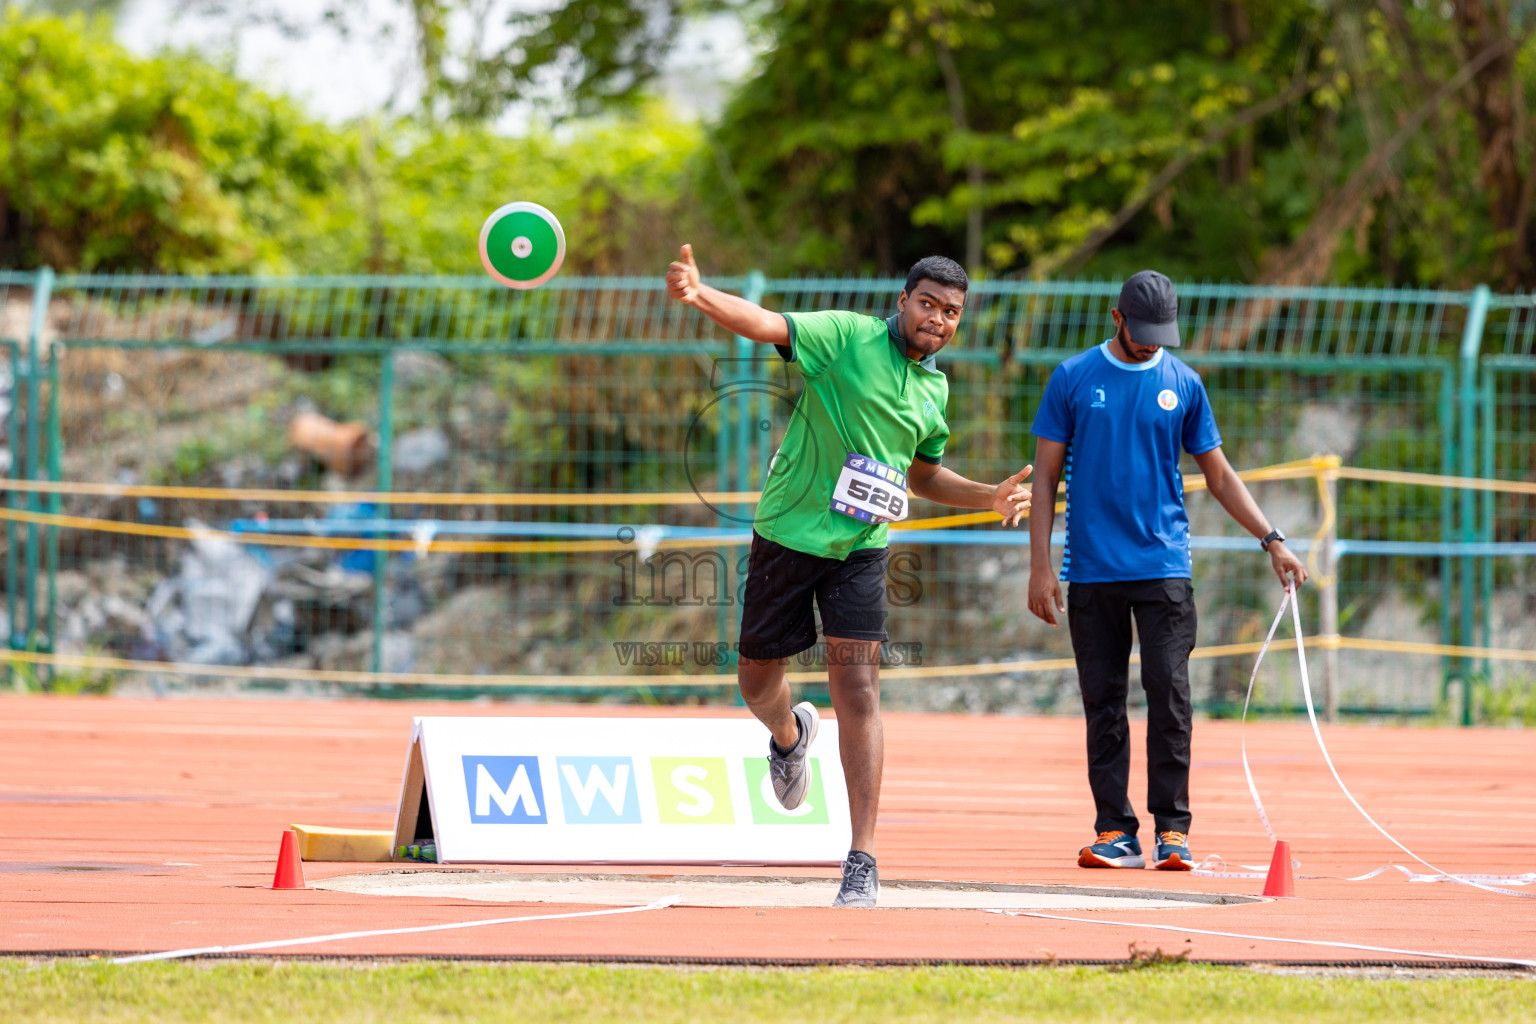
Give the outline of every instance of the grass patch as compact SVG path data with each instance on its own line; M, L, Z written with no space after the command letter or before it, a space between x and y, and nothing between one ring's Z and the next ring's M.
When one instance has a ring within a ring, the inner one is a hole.
M490 1021L763 1021L933 1022L950 1020L1229 1022L1258 1021L1527 1021L1536 1016L1536 982L1523 975L1451 976L1423 978L1300 977L1169 961L1130 971L1094 968L723 969L535 964L480 964L420 961L370 965L264 962L218 962L113 966L75 962L44 965L15 960L0 962L0 1002L7 1020L78 1022L143 1020L217 1022L316 1020L325 1022Z
M1521 676L1508 680L1504 685L1494 688L1484 676L1475 685L1478 710L1477 720L1482 724L1536 726L1536 677Z

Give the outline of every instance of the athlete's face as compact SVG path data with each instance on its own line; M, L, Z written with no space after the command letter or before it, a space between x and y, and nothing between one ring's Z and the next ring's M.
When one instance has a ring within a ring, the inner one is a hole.
M957 288L940 284L924 278L915 284L910 292L903 290L898 299L898 308L902 337L906 340L908 358L921 359L940 351L953 337L961 317L967 292Z
M1143 363L1149 360L1156 354L1160 347L1155 345L1140 345L1135 343L1131 335L1129 327L1119 309L1114 309L1112 315L1116 327L1115 342L1121 356L1129 363Z

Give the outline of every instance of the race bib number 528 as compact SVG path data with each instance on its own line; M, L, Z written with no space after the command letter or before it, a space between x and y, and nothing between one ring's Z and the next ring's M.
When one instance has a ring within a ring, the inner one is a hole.
M877 524L905 520L908 514L905 473L874 459L850 452L842 468L831 499L831 509L867 523Z

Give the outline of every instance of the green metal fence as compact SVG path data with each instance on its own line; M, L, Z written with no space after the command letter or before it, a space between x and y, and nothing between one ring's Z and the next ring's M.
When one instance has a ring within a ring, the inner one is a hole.
M570 505L557 496L757 489L800 389L799 374L766 348L728 336L666 296L657 279L559 279L534 292L510 292L484 279L63 276L0 273L0 336L11 372L7 446L13 478L253 489L539 494L550 500L511 508L446 502L316 502L299 496L163 498L8 491L8 509L154 527L197 523L243 533L406 539L455 537L500 549L451 553L341 551L155 537L10 519L5 527L7 622L12 649L271 668L275 686L292 669L583 676L635 674L638 688L660 673L731 674L744 546L656 552L656 539L747 534L752 508L744 504ZM1536 309L1529 299L1468 292L1258 288L1182 283L1184 359L1203 374L1232 462L1243 469L1334 451L1354 466L1530 480ZM1337 621L1344 635L1530 648L1532 510L1530 497L1343 480L1339 486ZM949 466L969 476L998 480L1031 458L1031 416L1054 365L1106 336L1117 282L977 282L958 339L940 358L951 381ZM897 657L943 666L1064 656L1068 641L1027 615L1025 533L981 527L893 536L890 631ZM1531 684L1517 666L1341 650L1333 682L1342 710L1393 714L1441 712L1480 685L1490 708ZM1279 595L1265 559L1206 495L1190 496L1203 645L1260 639ZM1043 672L890 683L888 700L923 707L1071 711L1077 704L1070 672ZM768 279L755 274L719 283L774 308L891 311L899 280ZM288 425L305 410L367 425L370 453L339 474L289 443ZM1313 481L1257 484L1258 499L1293 538L1310 537L1321 515ZM1241 700L1249 659L1198 661L1195 680L1199 703L1218 712ZM1268 709L1293 709L1300 693L1281 659L1260 696ZM509 542L625 542L619 550L508 550ZM1303 608L1310 625L1334 614L1310 587ZM919 501L914 517L947 511ZM169 674L155 685L194 685Z
M1479 438L1475 450L1470 447L1461 451L1461 471L1467 475L1520 480L1536 479L1536 301L1530 296L1490 296L1488 327L1474 368L1468 358L1463 367L1464 389L1476 388L1477 423L1466 422L1462 430ZM1524 649L1536 649L1536 560L1529 555L1485 558L1463 568L1465 583L1462 611L1466 635L1487 646L1496 638ZM1475 504L1462 497L1460 538L1510 546L1506 550L1536 542L1536 499L1528 495L1484 493L1474 496ZM1492 701L1530 687L1531 672L1501 661L1462 666L1469 677L1485 686ZM1461 404L1466 416L1475 404L1471 394L1465 394Z

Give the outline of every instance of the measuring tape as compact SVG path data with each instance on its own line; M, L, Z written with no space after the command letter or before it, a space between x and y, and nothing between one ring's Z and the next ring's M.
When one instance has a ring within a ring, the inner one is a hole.
M1387 865L1370 872L1342 880L1361 881L1375 877L1394 868L1406 874L1410 881L1449 881L1500 894L1525 898L1536 898L1536 893L1514 891L1500 886L1536 884L1536 872L1519 875L1453 874L1442 870L1416 854L1384 828L1370 815L1347 787L1333 762L1320 731L1312 695L1295 587L1293 582L1287 585L1285 595L1256 659L1245 699L1240 731L1241 743L1241 761L1247 784L1261 822L1271 842L1277 841L1253 778L1246 747L1246 720L1259 668L1288 607L1291 613L1296 640L1300 676L1309 722L1324 760L1340 789L1355 808L1375 829L1407 855L1430 870L1432 875L1417 874L1399 865ZM1247 872L1233 872L1217 869L1216 865L1225 864L1218 855L1203 860L1193 873L1211 877L1265 877L1262 866L1243 865ZM1336 876L1301 876L1303 878L1331 878Z

